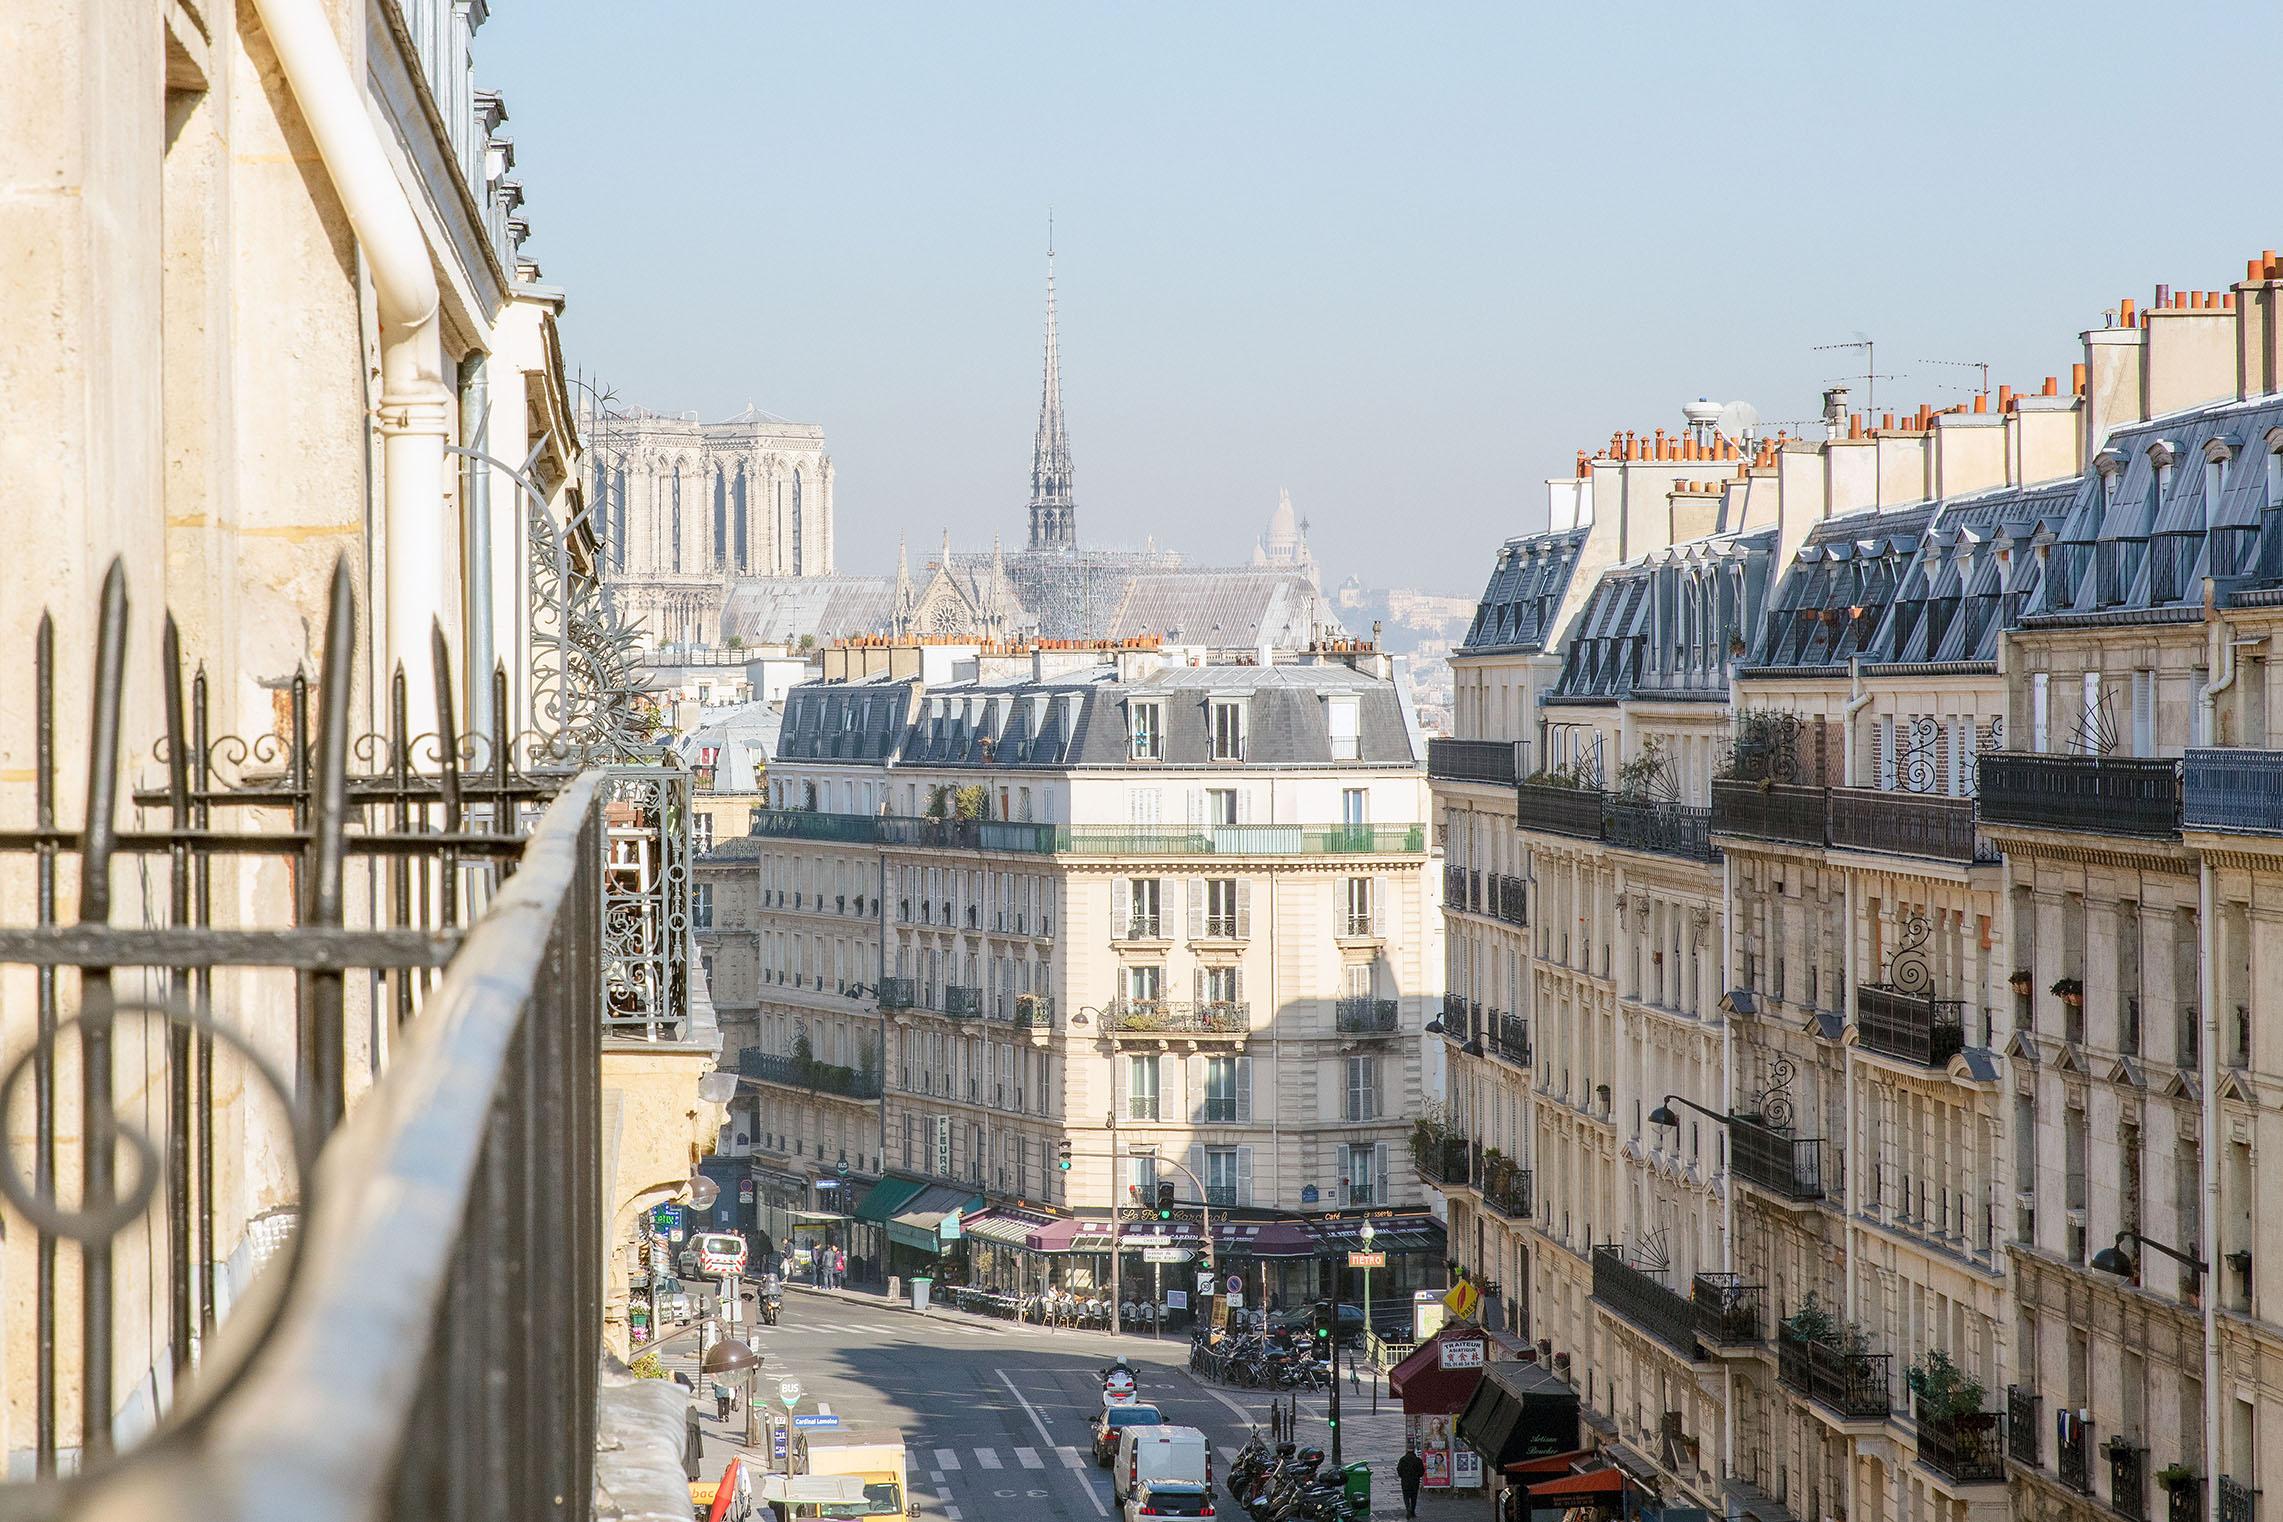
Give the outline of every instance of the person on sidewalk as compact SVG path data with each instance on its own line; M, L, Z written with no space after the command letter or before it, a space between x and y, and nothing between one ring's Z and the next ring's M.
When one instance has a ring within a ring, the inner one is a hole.
M1406 1518L1417 1517L1417 1506L1425 1469L1423 1461L1414 1447L1408 1445L1395 1467L1403 1498Z
M717 1381L711 1386L716 1406L717 1420L724 1423L728 1421L731 1409L732 1393L727 1385Z

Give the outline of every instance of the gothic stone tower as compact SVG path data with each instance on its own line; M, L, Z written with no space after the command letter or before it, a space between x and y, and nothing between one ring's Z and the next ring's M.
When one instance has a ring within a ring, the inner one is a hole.
M1071 455L1062 405L1053 266L1054 254L1050 229L1042 397L1034 448L1028 546L1031 551L1076 549L1076 538Z

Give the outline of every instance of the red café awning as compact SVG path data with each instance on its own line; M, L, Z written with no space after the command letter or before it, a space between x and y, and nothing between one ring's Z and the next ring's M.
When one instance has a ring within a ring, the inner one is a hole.
M1063 1219L1029 1232L1026 1245L1030 1250L1043 1253L1078 1252L1108 1252L1111 1236L1110 1222L1096 1220Z
M1389 1371L1389 1388L1408 1415L1456 1415L1466 1408L1483 1376L1483 1368L1446 1369L1441 1366L1440 1343L1453 1331L1470 1340L1480 1340L1480 1334L1452 1327L1437 1333Z
M1596 1498L1622 1496L1627 1483L1624 1473L1612 1466L1583 1473L1568 1475L1526 1487L1533 1502L1572 1502Z
M1509 1475L1527 1478L1549 1479L1570 1474L1576 1464L1592 1458L1596 1451L1589 1449L1579 1449L1566 1453L1516 1461L1505 1466L1503 1471Z
M1215 1221L1215 1235L1218 1251L1226 1255L1268 1258L1316 1256L1321 1250L1317 1237L1308 1227L1297 1222L1273 1221Z

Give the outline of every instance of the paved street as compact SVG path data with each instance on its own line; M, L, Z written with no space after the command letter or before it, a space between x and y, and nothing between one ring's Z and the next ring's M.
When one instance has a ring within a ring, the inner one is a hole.
M788 1297L783 1325L748 1327L749 1339L764 1359L760 1387L766 1396L783 1376L797 1376L806 1388L803 1411L824 1403L851 1428L888 1427L902 1431L910 1452L914 1515L951 1522L1017 1517L1096 1522L1115 1515L1106 1472L1095 1467L1090 1454L1090 1414L1099 1405L1098 1371L1122 1350L1136 1368L1145 1395L1176 1422L1201 1428L1219 1454L1217 1474L1254 1424L1267 1426L1268 1397L1260 1392L1220 1389L1187 1373L1187 1339L1114 1338L1105 1332L1044 1330L939 1311L924 1318L872 1296L796 1290ZM1400 1516L1392 1473L1402 1430L1390 1402L1376 1419L1369 1412L1371 1383L1367 1375L1361 1392L1346 1393L1344 1457L1367 1459L1375 1470L1375 1516ZM742 1412L722 1428L706 1400L707 1470L716 1473L744 1428ZM1301 1437L1322 1444L1325 1397L1319 1393L1300 1398ZM684 1354L668 1364L690 1369L695 1358Z

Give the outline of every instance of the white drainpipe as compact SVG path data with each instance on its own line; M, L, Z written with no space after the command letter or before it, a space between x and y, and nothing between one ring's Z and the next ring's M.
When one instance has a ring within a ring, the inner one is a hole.
M366 108L364 91L350 73L340 41L318 0L254 0L254 6L356 237L373 285L379 321L382 375L379 422L383 440L385 605L384 658L405 667L415 732L433 724L434 692L428 625L445 610L444 452L454 395L442 364L439 288L427 243Z
M1852 693L1843 708L1842 750L1842 786L1857 787L1853 760L1856 748L1855 717L1872 700L1873 694L1862 686L1861 657L1851 657L1849 665ZM1867 785L1877 786L1877 778L1873 777Z

